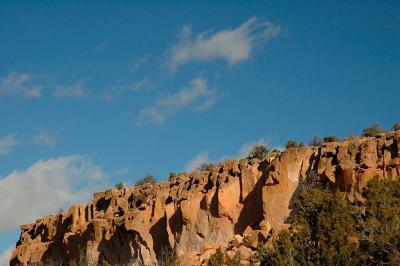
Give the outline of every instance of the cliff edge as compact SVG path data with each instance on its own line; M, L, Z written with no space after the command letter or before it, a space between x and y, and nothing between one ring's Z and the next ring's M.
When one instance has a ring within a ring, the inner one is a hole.
M338 142L323 143L320 147L289 148L282 152L277 152L263 159L250 158L220 162L209 171L175 175L160 184L147 184L139 186L94 193L94 199L88 204L70 206L69 211L40 218L33 223L21 226L21 235L12 254L10 265L26 265L35 263L62 264L84 257L93 262L106 261L113 265L130 265L135 264L154 265L170 250L175 250L180 257L183 265L200 265L205 263L218 247L235 252L239 249L241 258L245 262L254 252L251 247L256 246L259 241L265 241L274 233L287 226L292 202L300 183L312 174L333 191L339 191L349 199L361 198L361 191L371 177L376 175L382 178L400 176L400 131L379 134L374 137L350 137ZM242 245L243 236L247 236L247 245Z

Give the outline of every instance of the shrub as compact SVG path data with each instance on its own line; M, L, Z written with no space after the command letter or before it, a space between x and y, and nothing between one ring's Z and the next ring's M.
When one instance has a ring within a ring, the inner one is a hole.
M169 179L171 179L177 176L178 175L174 172L171 172L169 175Z
M138 186L150 183L150 184L154 184L157 183L156 178L154 176L150 175L147 175L145 176L137 181L136 181L135 185Z
M380 133L382 133L386 131L378 124L376 123L371 126L371 127L363 129L362 137L373 137Z
M400 122L396 122L393 126L392 128L394 131L399 130L400 130Z
M238 250L232 258L230 258L226 253L225 256L225 264L223 265L232 266L243 266L243 264L241 264L240 252ZM251 264L249 265L253 265L255 264Z
M400 231L397 229L400 228L400 182L399 178L393 179L379 179L379 177L375 177L368 182L367 189L363 192L364 202L358 216L358 223L360 227L360 246L365 264L376 265L400 265Z
M312 188L306 191L300 192L299 196L294 201L294 207L296 211L291 219L293 222L291 231L281 231L278 236L273 242L273 250L266 252L261 246L257 248L257 253L262 265L400 265L400 212L400 179L381 179L374 177L368 183L363 193L363 200L351 203L340 194L336 194L316 188Z
M207 263L208 266L219 266L224 264L224 260L225 256L224 252L222 252L221 248L218 248L214 254L210 257Z
M245 237L244 235L242 242L245 247L250 248L252 243L251 239L247 234Z
M57 210L57 215L61 215L65 210L61 207Z
M269 150L266 145L260 144L258 144L253 146L249 154L249 157L261 159L265 158L268 155L269 151Z
M312 146L316 147L321 146L322 142L321 138L320 138L316 135L314 135L311 139L309 143L310 146Z
M267 260L268 252L267 248L265 246L262 242L258 242L256 252L256 259L260 262L265 262ZM262 263L261 265L263 265Z
M288 149L291 148L299 148L304 147L303 143L299 142L301 143L299 143L294 140L288 140L288 141L285 147Z
M294 203L296 213L293 219L293 223L297 232L290 232L285 230L280 232L278 238L273 243L273 251L267 254L266 261L267 265L348 265L357 264L358 260L358 250L355 244L348 241L348 236L354 236L356 228L355 219L355 208L345 199L338 194L335 194L315 188L301 193Z
M118 182L115 186L116 189L121 190L124 188L124 184L122 182Z
M196 169L201 172L211 171L214 165L213 163L201 163Z
M327 136L325 137L324 137L323 141L326 142L337 142L340 140L335 136Z
M210 266L219 266L223 265L230 266L241 266L240 253L238 252L236 252L234 256L231 258L229 258L229 256L219 248L218 248L214 254L210 256L209 260L207 261L207 265Z
M110 266L112 265L105 260L103 260L100 264L100 266Z
M163 266L180 266L181 264L181 259L178 255L175 248L162 248L161 252L160 257L158 260L158 265Z

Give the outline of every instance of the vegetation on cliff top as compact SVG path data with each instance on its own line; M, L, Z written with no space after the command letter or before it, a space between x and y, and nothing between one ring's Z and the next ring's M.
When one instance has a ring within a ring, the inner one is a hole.
M335 194L320 188L316 187L303 191L294 203L296 211L292 218L292 226L290 231L281 231L277 239L273 241L273 250L266 252L260 247L259 252L262 265L400 265L400 183L399 178L382 180L374 177L368 184L363 194L364 200L351 203L339 194Z

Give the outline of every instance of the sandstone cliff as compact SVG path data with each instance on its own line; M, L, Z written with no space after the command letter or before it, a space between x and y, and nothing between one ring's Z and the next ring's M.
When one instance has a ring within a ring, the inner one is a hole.
M175 248L180 256L184 265L199 265L206 262L208 258L219 246L232 252L239 250L243 260L248 259L258 241L265 241L271 233L284 227L291 210L291 203L300 182L310 175L314 175L332 190L341 192L351 200L359 197L363 187L372 176L391 177L400 176L400 131L378 134L375 138L350 137L340 142L325 143L320 147L291 148L263 159L246 159L226 161L214 166L210 172L177 175L159 184L125 188L120 190L112 189L102 192L95 193L92 202L82 205L74 205L66 212L41 218L31 224L21 226L21 236L11 257L11 265L25 265L37 262L54 264L84 257L94 262L104 260L114 265L131 265L137 263L154 266L167 249ZM241 244L244 234L248 240L247 247Z

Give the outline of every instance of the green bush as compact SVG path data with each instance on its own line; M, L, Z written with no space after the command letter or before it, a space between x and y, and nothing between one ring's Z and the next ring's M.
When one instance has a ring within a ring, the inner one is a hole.
M146 184L153 184L157 183L156 178L154 176L150 175L147 175L142 178L136 181L135 185L138 186Z
M294 201L294 210L292 227L290 231L281 231L278 236L273 242L273 249L267 253L262 245L256 250L262 265L400 265L400 216L400 185L399 178L393 179L381 179L375 177L368 182L363 194L363 201L350 202L341 195L332 193L318 188L314 188L303 191Z
M124 184L122 182L118 182L115 186L116 189L121 190L124 188Z
M400 130L400 122L397 122L393 125L392 129L395 131Z
M204 172L211 171L214 165L213 163L201 163L196 169L201 172Z
M169 175L169 179L171 179L177 176L178 175L174 172L171 172Z
M322 142L322 140L316 135L314 135L309 142L309 145L312 146L316 147L321 146Z
M226 263L223 265L232 266L243 266L245 265L241 264L240 252L236 252L234 256L231 258L228 257L228 255L225 255L225 259L224 263ZM252 265L254 264L249 264Z
M323 138L323 142L337 142L340 140L335 136L327 136Z
M161 255L158 261L158 265L163 266L180 266L181 264L181 259L178 255L175 248L163 248L161 252Z
M100 264L100 266L110 266L112 265L105 260L103 260Z
M351 265L358 254L356 246L348 241L347 237L355 235L355 219L353 206L346 200L338 194L334 194L315 188L300 194L294 205L297 212L294 218L293 223L297 231L293 233L286 231L280 232L279 237L273 243L274 250L267 254L266 260L268 265L306 265L310 264L317 265Z
M363 129L362 137L373 137L380 133L382 133L386 131L378 124L376 123L371 126L371 127Z
M226 253L222 252L221 248L218 248L214 254L210 257L207 263L208 266L219 266L224 264L225 254Z
M268 258L268 251L265 245L261 242L260 241L257 245L256 254L256 259L258 262L265 263Z
M393 179L381 179L375 177L367 184L367 189L362 193L365 200L359 212L358 221L360 228L360 248L362 252L364 262L369 264L378 265L400 265L400 182L399 178Z
M68 265L71 266L78 266L78 264L75 260L71 260L73 261L70 261Z
M294 140L288 140L288 142L287 142L285 147L288 149L291 148L299 148L304 147L303 143L299 142L301 143L299 143Z
M253 146L249 154L249 157L254 158L262 159L266 157L268 155L269 151L269 150L266 145L260 144L258 144Z
M249 236L247 234L245 237L244 235L242 242L245 247L250 248L252 243L252 242Z
M243 265L240 263L240 253L238 252L231 258L229 258L227 254L220 249L222 248L218 248L214 254L210 256L209 260L207 261L207 265L210 266L219 266L223 265L228 266L239 266Z
M61 207L57 210L57 215L60 215L64 212L66 211Z

